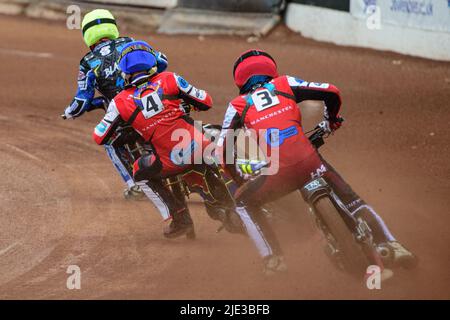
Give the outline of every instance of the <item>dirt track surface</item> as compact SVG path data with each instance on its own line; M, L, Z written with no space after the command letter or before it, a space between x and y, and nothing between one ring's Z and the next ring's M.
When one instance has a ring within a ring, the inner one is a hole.
M450 64L411 58L393 54L328 45L306 40L283 29L278 29L267 38L255 44L248 44L245 39L223 37L199 39L195 37L172 37L157 35L132 35L149 41L168 55L171 68L195 84L210 91L215 100L215 110L195 117L213 122L221 122L227 102L236 92L231 80L231 68L236 56L250 46L268 50L279 62L280 71L312 81L326 81L336 84L343 93L343 115L347 120L343 128L331 138L323 149L324 155L368 202L376 208L400 240L420 257L420 266L412 272L398 272L394 280L377 291L369 291L362 281L358 282L335 270L324 255L320 238L311 225L299 197L292 196L281 202L290 211L273 221L284 245L289 271L286 275L264 279L256 251L247 239L215 231L218 225L209 219L196 198L190 202L199 238L193 243L183 239L170 241L163 238L161 232L163 223L149 202L127 202L122 197L123 183L112 167L103 149L92 142L91 133L102 114L93 112L73 121L62 121L59 116L74 94L79 60L85 51L79 32L66 30L64 25L2 16L0 20L0 178L0 298L81 299L125 298L150 299L319 299L360 298L367 299L450 298L450 142ZM68 265L79 265L82 271L81 290L67 290L66 285ZM307 109L306 122L311 125L317 114Z

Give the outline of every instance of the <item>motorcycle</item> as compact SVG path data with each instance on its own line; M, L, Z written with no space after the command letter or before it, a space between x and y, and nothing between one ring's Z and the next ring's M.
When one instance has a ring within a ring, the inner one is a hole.
M360 274L370 265L377 265L383 270L383 265L380 254L377 250L369 225L361 218L354 218L323 177L319 177L308 182L300 191L303 198L308 205L310 214L316 225L323 235L326 241L325 251L327 255L338 268L353 274ZM227 177L218 165L198 165L180 174L165 178L164 182L178 200L182 202L188 210L187 200L192 193L198 193L202 197L208 216L223 223L216 232L224 229L231 233L245 233L244 227L240 219L234 210L235 204L232 188L234 184L231 178ZM146 153L153 152L151 146L130 126L124 126L117 129L110 143L116 149L131 175L134 161ZM318 126L307 133L312 133L308 138L313 146L318 150L325 143L324 139L329 135ZM214 142L221 130L221 126L208 124L203 127L204 134ZM195 233L191 233L186 235L188 239L195 239ZM272 210L262 209L268 216L272 216ZM237 159L237 162L246 163L246 159ZM260 169L265 165L261 162Z
M215 164L198 164L184 172L173 176L167 177L163 179L166 187L169 188L177 200L184 204L189 212L189 208L187 202L191 194L196 193L200 195L203 201L207 213L209 217L222 223L217 232L219 232L224 229L231 233L245 233L244 227L239 217L234 210L235 206L233 194L235 186L234 181L225 174L222 168ZM145 142L143 138L130 126L124 126L117 129L110 143L117 151L131 174L134 162L140 157L146 154L153 152L151 145ZM204 135L214 142L221 130L221 126L208 124L203 126ZM195 239L195 234L187 234L187 239Z
M189 211L187 200L192 193L198 193L202 198L208 215L213 219L222 222L222 225L218 228L217 233L224 229L231 233L245 233L244 227L239 217L234 210L235 204L232 194L234 186L233 180L225 175L223 169L216 165L203 165L197 165L183 173L163 179L165 184L171 191L177 200L184 204L185 208ZM125 166L129 174L132 175L134 162L140 157L146 154L154 152L151 145L145 142L143 138L129 125L118 127L113 135L109 143L117 152ZM220 135L221 126L208 124L203 126L204 135L213 142ZM97 97L95 105L93 104L87 112L99 109L106 110L107 104L106 98L101 97ZM195 239L195 232L186 234L187 239ZM62 119L67 120L66 116L62 113Z
M324 178L318 177L306 183L300 192L309 208L310 215L326 241L325 252L334 264L340 269L356 275L365 272L368 265L378 265L383 271L383 262L374 242L370 227L361 217L355 218L346 207ZM174 176L164 178L165 185L170 189L178 201L182 202L189 211L187 200L192 193L197 193L202 197L207 213L212 219L220 221L222 224L217 231L224 229L231 233L245 233L244 226L235 211L235 203L233 195L235 185L232 179L228 177L218 165L196 165L191 169ZM124 126L117 129L110 143L116 149L131 175L134 162L143 155L152 152L152 147L130 126ZM329 134L318 126L307 133L312 133L308 138L313 146L318 150L324 145L325 139ZM203 127L204 134L214 142L221 130L221 126L208 124ZM271 217L273 211L262 208L263 212ZM190 233L186 235L188 239L195 239L195 233ZM238 163L246 163L246 159L237 159ZM106 108L97 107L90 110L101 109ZM262 161L260 168L265 165Z
M381 257L373 240L372 232L367 222L360 217L356 218L351 214L337 194L333 190L323 177L319 177L309 181L300 191L303 198L308 205L310 213L316 225L323 235L326 241L325 251L327 255L338 268L354 275L366 274L366 270L369 265L378 265L382 271L384 269ZM308 138L313 146L318 150L325 144L325 139L330 135L319 126L307 133L311 133ZM266 205L261 211L270 216L275 211L266 208L271 208ZM261 161L255 165L260 169L269 164ZM243 159L236 159L237 163L242 162L245 166L251 160ZM230 212L234 212L233 207L234 202L231 198L230 203ZM216 126L217 131L221 128ZM258 172L253 174L257 176Z
M372 232L368 224L360 217L356 218L352 215L324 178L319 177L308 182L300 191L303 198L308 205L311 216L316 225L323 235L326 241L325 251L327 255L338 268L355 275L366 273L366 268L370 265L378 265L383 271L383 264L379 253L373 240ZM330 135L318 126L307 133L312 133L309 137L310 142L317 150L325 143L324 138Z

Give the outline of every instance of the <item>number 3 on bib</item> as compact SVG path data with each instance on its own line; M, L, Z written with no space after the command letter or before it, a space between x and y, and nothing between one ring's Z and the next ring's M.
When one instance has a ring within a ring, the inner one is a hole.
M141 98L141 103L142 101L143 108L142 112L146 120L147 119L148 119L163 111L164 110L164 106L157 92L154 92L150 94Z
M272 107L279 104L280 102L277 96L275 95L276 96L271 95L270 91L266 89L263 89L253 93L251 97L252 97L253 103L258 112Z

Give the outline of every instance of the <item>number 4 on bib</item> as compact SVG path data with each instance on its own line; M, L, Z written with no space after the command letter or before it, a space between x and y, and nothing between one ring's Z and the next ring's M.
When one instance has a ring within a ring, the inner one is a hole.
M152 93L148 95L141 98L141 103L142 101L143 108L142 112L145 118L148 119L158 114L164 110L164 106L157 92L152 92Z
M252 94L251 98L252 96L253 103L258 112L272 107L279 104L280 102L277 96L275 95L271 95L270 91L266 89L264 89L256 92Z

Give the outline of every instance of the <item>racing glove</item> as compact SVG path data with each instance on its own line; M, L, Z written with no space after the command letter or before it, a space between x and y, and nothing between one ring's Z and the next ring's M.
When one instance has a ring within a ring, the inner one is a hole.
M85 73L85 69L81 65L78 80L78 87L77 92L74 98L69 106L65 109L63 118L68 119L75 118L80 116L90 108L93 99L95 94L95 83L96 79L95 74L91 69Z
M245 180L248 180L260 174L262 168L266 167L268 164L267 162L258 160L238 159L236 159L236 167L237 171L241 177Z
M108 104L107 100L103 97L97 97L92 100L90 104L89 104L85 107L83 112L89 112L96 109L101 109L105 111L106 111ZM65 111L64 114L61 115L63 119L72 119L77 117L81 115L82 114L76 115L72 115L71 111L73 110L70 105ZM74 101L76 100L75 98Z
M318 126L327 133L332 133L341 127L344 120L345 119L338 115L335 119L331 120L332 119L326 119L319 123Z

